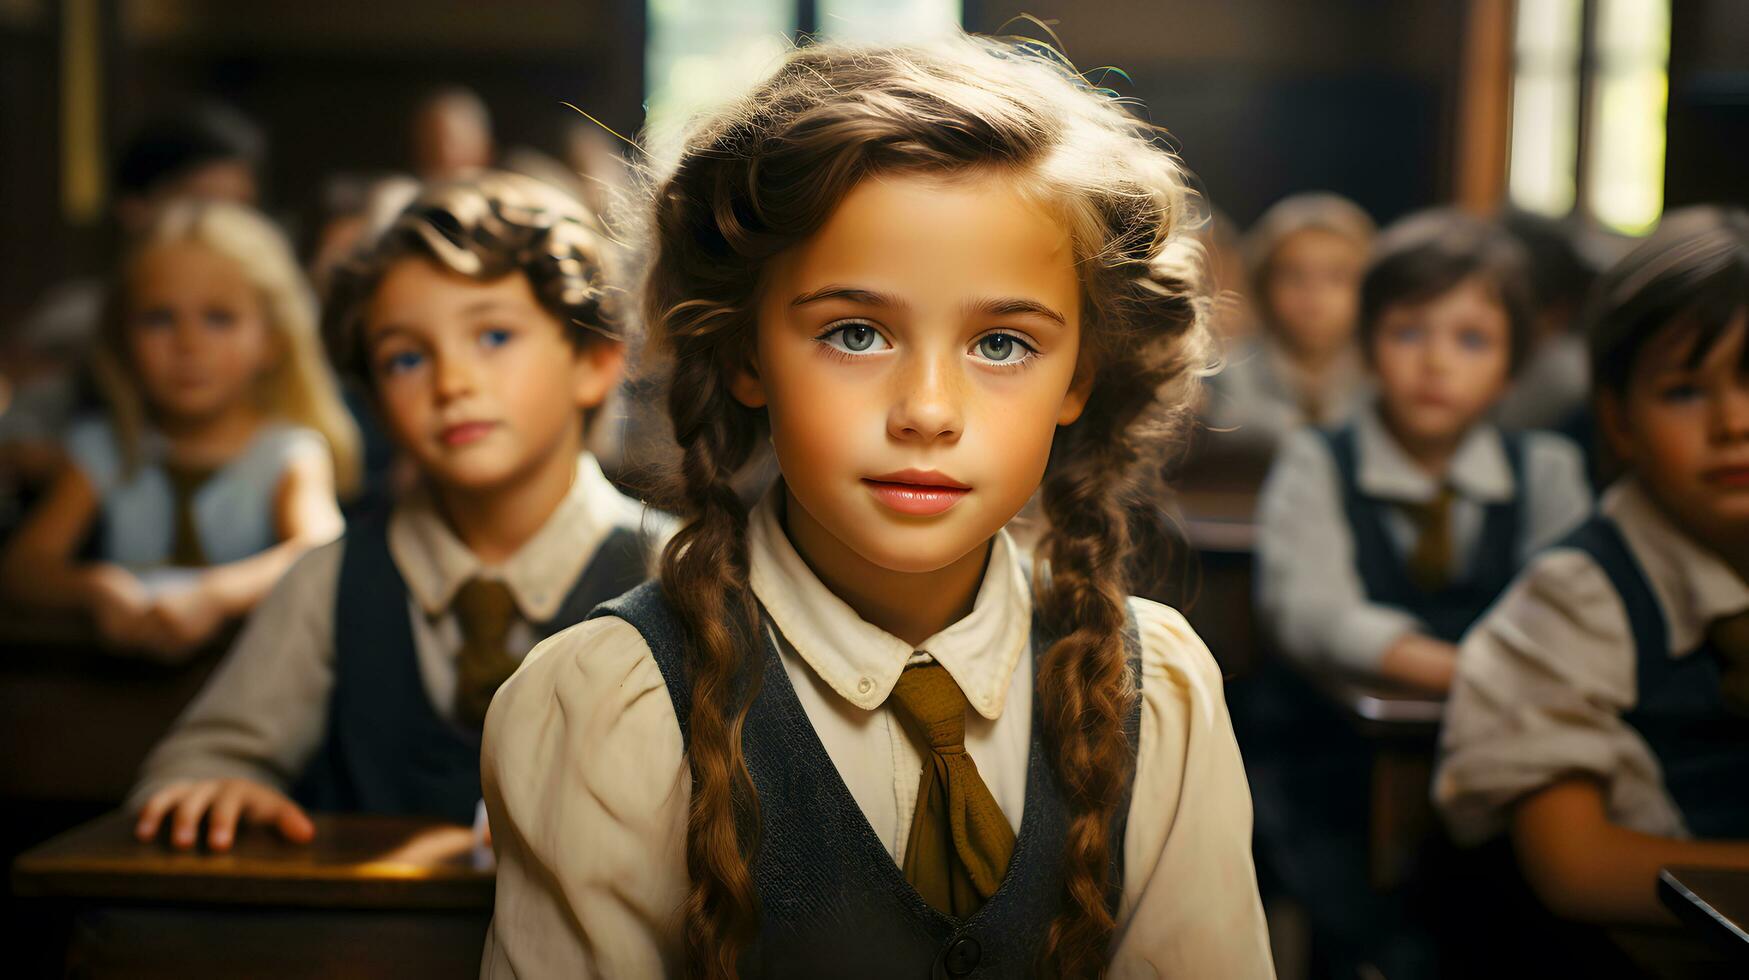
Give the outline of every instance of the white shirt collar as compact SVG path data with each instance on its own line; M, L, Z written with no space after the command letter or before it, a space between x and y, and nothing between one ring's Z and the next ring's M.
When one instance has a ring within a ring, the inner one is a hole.
M781 525L782 483L775 484L751 515L749 534L750 585L785 641L818 676L847 701L865 710L875 710L885 701L914 652L926 652L948 671L979 715L992 720L1001 716L1012 676L1030 642L1031 596L1025 569L1006 530L997 533L971 613L924 641L916 648L869 623L821 582L795 549Z
M1749 585L1715 552L1701 545L1672 523L1637 480L1627 476L1608 488L1599 509L1616 521L1664 611L1672 655L1684 655L1698 647L1712 621L1749 610Z
M1436 497L1441 484L1411 459L1385 426L1375 401L1357 414L1355 420L1358 487L1370 496L1410 503L1427 503ZM1501 432L1490 422L1478 422L1465 434L1448 465L1445 478L1459 495L1481 502L1509 501L1517 489Z
M537 624L556 617L572 586L609 533L624 520L626 509L638 506L621 495L606 478L594 457L585 451L578 459L576 472L568 492L540 529L500 566L486 567L452 530L439 511L428 487L420 486L393 509L388 530L390 552L413 597L429 616L442 615L461 586L477 576L505 582L523 619Z

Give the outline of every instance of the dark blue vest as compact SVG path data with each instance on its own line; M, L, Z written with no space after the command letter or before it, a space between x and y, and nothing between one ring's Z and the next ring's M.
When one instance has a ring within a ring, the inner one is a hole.
M1474 548L1471 565L1463 579L1435 592L1422 591L1416 584L1403 557L1394 546L1384 520L1393 503L1366 494L1358 485L1359 463L1355 430L1352 425L1324 434L1339 477L1344 509L1353 540L1357 570L1371 602L1403 609L1421 620L1435 637L1453 643L1486 611L1519 571L1525 494L1522 439L1516 434L1502 433L1516 491L1512 500L1486 505L1482 532Z
M1639 733L1658 760L1666 788L1692 834L1698 838L1749 839L1749 719L1730 710L1721 694L1721 656L1709 640L1683 657L1671 657L1666 620L1647 579L1616 524L1607 517L1595 516L1559 545L1584 551L1603 569L1624 604L1635 644L1637 693L1634 706L1622 718Z
M1024 813L1012 860L997 891L973 917L961 922L931 908L909 884L851 794L799 703L774 645L765 641L762 680L743 730L743 752L758 795L759 845L752 869L761 911L759 935L742 968L743 976L860 978L1017 977L1029 975L1046 931L1062 900L1066 808L1045 750L1035 701ZM691 695L681 625L653 581L590 614L617 616L639 629L665 679L683 737L687 739ZM1121 892L1123 841L1128 809L1127 792L1113 834L1112 910ZM1126 630L1131 672L1140 688L1139 642L1132 622ZM1139 739L1140 697L1126 725L1133 750ZM1048 644L1034 623L1034 667Z
M431 704L419 667L408 609L408 590L388 548L387 519L373 516L353 525L346 535L336 598L334 679L325 741L307 767L293 795L310 810L422 815L471 824L481 795L479 770L480 738L443 718ZM629 589L645 578L642 541L635 532L620 527L609 534L551 621L535 625L542 638L582 620L592 607Z

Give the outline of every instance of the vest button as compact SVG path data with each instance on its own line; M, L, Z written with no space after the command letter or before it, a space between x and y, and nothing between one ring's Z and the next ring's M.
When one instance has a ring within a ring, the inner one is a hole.
M965 935L951 944L945 955L945 964L948 974L955 977L969 976L977 967L981 958L981 946L975 939Z

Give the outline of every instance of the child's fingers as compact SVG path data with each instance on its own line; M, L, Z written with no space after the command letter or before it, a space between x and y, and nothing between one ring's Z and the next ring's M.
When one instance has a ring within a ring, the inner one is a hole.
M138 815L135 828L135 836L142 841L150 842L158 834L163 818L179 800L188 787L187 783L179 782L164 787L149 797Z
M195 846L197 840L199 825L217 791L217 783L200 783L191 788L176 806L172 819L171 844L178 849L189 849Z
M229 850L234 840L239 818L242 813L248 787L244 784L235 781L226 783L213 799L208 818L208 845L215 851Z
M281 834L287 839L295 843L309 843L315 835L315 828L312 820L300 806L288 799L280 801L276 820L276 824Z

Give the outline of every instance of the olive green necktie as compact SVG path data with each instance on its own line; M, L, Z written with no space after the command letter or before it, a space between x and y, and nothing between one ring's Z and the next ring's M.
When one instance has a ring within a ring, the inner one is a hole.
M1721 656L1721 690L1727 705L1737 714L1749 714L1749 611L1715 620L1708 628L1707 636Z
M458 674L454 708L457 721L465 726L477 729L482 726L491 700L496 691L516 669L517 661L508 650L507 637L516 612L512 594L503 582L475 578L458 589L451 606L464 638L458 661Z
M204 567L208 563L197 525L194 507L195 497L216 471L209 467L194 467L166 464L165 471L170 484L173 508L173 537L169 564L179 567Z
M1440 487L1434 499L1423 504L1411 505L1408 509L1419 528L1419 536L1410 560L1410 573L1415 583L1422 591L1430 593L1441 591L1449 584L1453 545L1450 527L1450 513L1455 494L1450 485Z
M969 918L998 889L1015 846L1014 832L963 745L968 701L949 673L937 663L911 666L902 672L892 695L895 712L903 724L930 747L923 763L917 801L903 863L904 876L933 908L958 919Z

